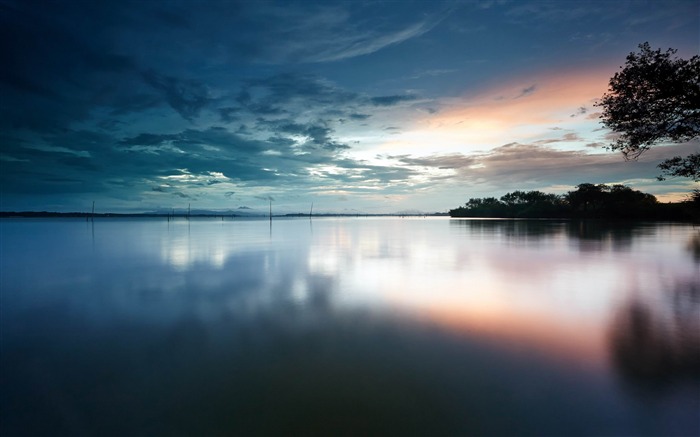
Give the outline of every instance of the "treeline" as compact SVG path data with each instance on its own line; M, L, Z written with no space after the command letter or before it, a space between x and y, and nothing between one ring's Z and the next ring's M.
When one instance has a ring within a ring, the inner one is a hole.
M700 191L696 190L687 201L676 203L659 203L653 195L636 190L624 185L612 185L584 183L577 186L575 190L562 195L550 194L539 191L514 191L501 197L471 198L464 206L449 210L450 217L527 218L590 218L623 219L676 220L700 220Z

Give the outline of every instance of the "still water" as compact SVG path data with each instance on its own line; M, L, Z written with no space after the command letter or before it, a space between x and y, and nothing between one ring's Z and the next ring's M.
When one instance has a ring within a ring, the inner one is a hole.
M440 218L348 218L249 220L227 219L98 219L91 223L76 219L0 220L1 355L0 428L1 435L408 435L667 436L700 434L700 229L680 224L617 224L545 221L463 220Z

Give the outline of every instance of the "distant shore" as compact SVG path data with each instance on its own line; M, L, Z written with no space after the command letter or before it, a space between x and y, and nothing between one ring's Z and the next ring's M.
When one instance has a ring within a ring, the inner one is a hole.
M203 213L191 213L193 214L181 213L172 214L164 213L96 213L74 212L27 211L0 211L0 218L110 218L202 218L266 218L270 215L260 214L248 214L244 215L232 213L219 212ZM448 217L449 213L408 213L404 214L400 213L381 214L359 213L320 213L316 214L300 213L289 213L287 214L273 214L272 218L309 217L418 217Z

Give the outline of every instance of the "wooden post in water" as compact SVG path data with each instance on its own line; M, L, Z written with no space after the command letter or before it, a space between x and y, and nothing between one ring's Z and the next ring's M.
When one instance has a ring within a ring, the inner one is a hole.
M272 217L271 204L272 200L270 197L269 202L269 218L270 222L272 221Z
M91 221L94 221L95 202L94 199L92 205Z
M311 219L313 210L313 203L312 201L309 215L310 220Z
M188 222L190 220L191 206L190 202L189 204L188 202L188 207L187 218Z

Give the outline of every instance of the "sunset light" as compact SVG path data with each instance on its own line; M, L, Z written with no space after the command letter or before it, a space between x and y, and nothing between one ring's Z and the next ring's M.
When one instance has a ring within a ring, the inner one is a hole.
M700 1L691 0L0 0L0 437L75 436L169 436L664 437L700 437Z

